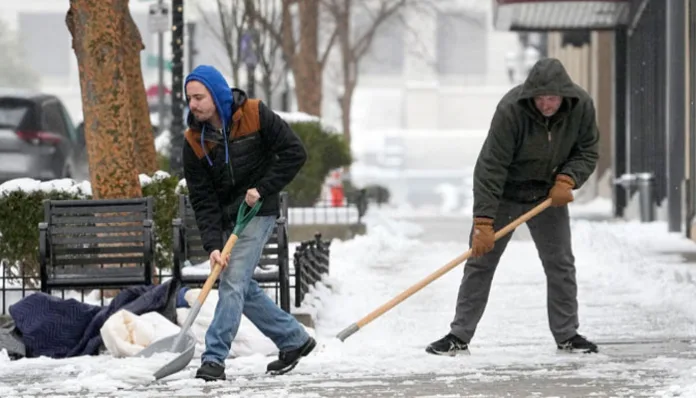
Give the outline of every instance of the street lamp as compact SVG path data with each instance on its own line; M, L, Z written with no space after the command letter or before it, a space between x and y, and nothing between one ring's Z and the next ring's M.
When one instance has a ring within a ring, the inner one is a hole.
M256 44L258 39L258 33L252 26L243 33L240 39L240 51L243 61L247 68L247 93L250 98L255 98L255 70L258 63L258 57L256 48Z

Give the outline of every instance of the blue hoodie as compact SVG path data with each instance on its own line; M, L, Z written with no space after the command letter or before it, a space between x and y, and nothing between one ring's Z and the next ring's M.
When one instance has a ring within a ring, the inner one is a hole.
M232 117L233 98L231 89L220 72L215 67L208 65L199 65L187 76L184 83L184 87L191 81L197 81L203 84L211 94L222 123L222 131L225 147L226 157L225 162L229 163L228 135L231 123ZM205 124L203 124L201 135L201 146L205 148L204 144ZM212 162L207 153L206 155L208 162L212 167Z

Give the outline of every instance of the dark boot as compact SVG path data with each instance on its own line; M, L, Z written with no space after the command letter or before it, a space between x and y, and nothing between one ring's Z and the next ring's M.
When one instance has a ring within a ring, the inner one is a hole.
M288 351L281 351L279 354L279 359L273 361L267 365L267 372L277 376L288 372L296 366L302 356L306 356L315 348L316 342L311 336L306 343L299 348Z
M206 381L219 381L226 380L225 367L221 365L214 362L204 362L198 370L195 377Z
M588 340L583 336L577 334L571 338L556 345L559 350L574 352L574 351L579 351L585 353L598 353L598 346Z
M460 354L469 354L468 348L468 344L452 334L447 334L445 337L432 343L426 348L426 352L432 354L437 355L454 356Z

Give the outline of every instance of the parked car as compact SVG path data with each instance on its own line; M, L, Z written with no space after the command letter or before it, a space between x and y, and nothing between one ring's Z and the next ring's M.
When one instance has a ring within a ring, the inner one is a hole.
M73 178L78 180L89 179L88 163L84 135L79 134L69 114L60 99L53 95L37 92L0 89L0 183L8 180L27 177L39 180L47 180L63 178Z

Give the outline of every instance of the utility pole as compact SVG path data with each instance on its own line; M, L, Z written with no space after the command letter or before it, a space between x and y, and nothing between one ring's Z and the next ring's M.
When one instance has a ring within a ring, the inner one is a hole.
M165 4L163 0L158 0L157 4L152 4L149 9L149 18L148 20L150 32L157 32L158 44L158 53L157 57L158 75L158 102L159 124L160 133L166 126L165 122L166 118L166 109L164 101L165 96L164 79L164 33L170 29L169 11L169 7Z
M184 21L184 9L183 0L172 0L172 39L171 43L172 49L172 76L171 99L171 107L172 117L170 129L172 135L171 142L170 174L174 175L183 176L183 172L182 153L184 141L184 123L183 116L185 105L185 100L183 90L183 70L184 30L185 26Z

